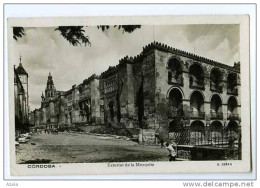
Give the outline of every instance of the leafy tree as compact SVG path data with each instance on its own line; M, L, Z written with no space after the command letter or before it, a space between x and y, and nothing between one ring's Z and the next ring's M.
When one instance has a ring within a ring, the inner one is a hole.
M55 27L54 31L59 31L63 38L67 40L71 45L76 46L83 44L86 46L91 46L91 43L89 39L89 36L86 36L85 33L84 26L60 26L56 28ZM124 34L124 32L131 33L137 29L141 28L141 25L114 25L113 27L123 31ZM16 41L24 35L25 35L23 27L13 27L13 37ZM112 26L106 25L100 25L96 27L102 30L102 32L107 32L107 30Z
M83 43L85 46L90 45L91 45L90 40L89 42L89 37L84 35L85 29L84 31L83 26L60 26L53 31L60 31L60 33L68 42L74 46L77 46Z
M114 25L114 28L118 28L118 30L122 30L124 32L131 33L135 30L141 28L141 25ZM103 30L101 31L105 32L111 27L108 25L99 25L101 26L97 26L97 28Z
M22 38L23 35L25 35L24 30L24 28L22 27L13 27L13 37L17 42L18 38Z

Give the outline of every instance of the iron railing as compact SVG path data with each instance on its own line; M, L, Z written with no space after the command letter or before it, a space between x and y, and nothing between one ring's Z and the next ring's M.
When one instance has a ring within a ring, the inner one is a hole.
M228 113L227 115L227 119L230 120L239 120L239 114L233 113Z
M169 76L168 80L168 84L172 84L176 85L183 86L184 80L182 76L178 76L178 78L176 79L172 78L174 77Z
M228 147L230 143L231 142L235 142L235 143L239 141L241 135L241 131L240 129L236 129L232 130L226 127L223 127L219 129L217 129L210 127L206 127L198 129L195 129L188 126L185 126L178 129L179 130L174 130L169 133L169 138L179 145L207 146L224 147Z
M223 113L221 112L210 112L210 119L215 120L223 120Z
M201 111L197 112L191 112L190 114L190 118L193 119L205 119L205 112L199 112Z
M223 88L220 86L215 85L211 83L210 84L210 90L216 92L218 92L222 93L223 92Z
M190 82L190 88L193 89L200 89L204 90L205 88L205 82L203 81L192 81L194 82Z

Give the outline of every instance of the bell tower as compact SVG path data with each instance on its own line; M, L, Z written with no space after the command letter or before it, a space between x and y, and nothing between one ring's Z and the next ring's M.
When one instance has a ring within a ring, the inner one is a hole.
M18 75L24 89L25 93L25 99L26 111L26 115L28 118L29 110L29 101L28 86L28 76L29 78L28 74L24 68L22 64L22 59L20 55L19 61L20 59L19 65L16 69L16 71Z
M54 85L54 83L50 72L48 77L47 84L45 91L45 98L46 100L50 100L56 97L56 89Z

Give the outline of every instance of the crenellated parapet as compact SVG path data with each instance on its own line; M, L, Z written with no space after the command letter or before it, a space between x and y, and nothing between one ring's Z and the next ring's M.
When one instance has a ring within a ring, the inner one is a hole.
M95 79L99 79L99 76L95 74L93 74L82 82L85 84L89 84L88 83Z
M118 67L114 66L109 66L109 68L105 71L101 73L100 77L101 79L105 77L113 74L116 73L117 69L118 71Z
M140 55L133 58L135 60L141 57L142 57L142 55L154 49L157 49L163 51L168 52L185 57L192 59L195 61L202 62L210 65L215 66L233 71L240 73L240 62L234 64L234 66L229 66L213 60L205 58L206 57L199 56L195 54L190 53L185 51L174 48L162 43L157 42L153 42L143 47L143 51Z

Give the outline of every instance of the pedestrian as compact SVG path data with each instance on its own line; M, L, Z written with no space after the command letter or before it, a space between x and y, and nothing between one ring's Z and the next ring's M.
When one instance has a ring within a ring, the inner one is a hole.
M166 147L169 152L169 156L168 154L169 158L169 161L175 161L176 155L176 153L173 147L173 144L169 144L167 141L166 146Z
M160 138L161 148L162 148L166 147L164 145L164 140L161 136Z

